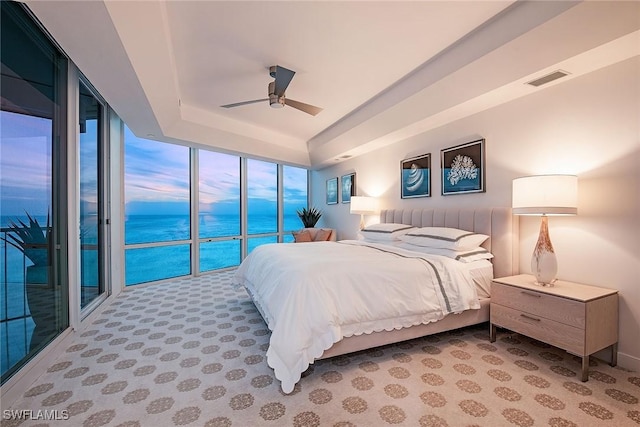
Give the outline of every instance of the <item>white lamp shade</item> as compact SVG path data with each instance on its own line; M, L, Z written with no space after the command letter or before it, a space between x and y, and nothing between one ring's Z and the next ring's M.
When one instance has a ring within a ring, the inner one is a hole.
M518 178L513 180L512 189L512 203L513 213L517 215L577 215L577 176L573 175L540 175L538 176L530 176Z
M374 197L356 196L352 196L350 202L350 213L353 214L369 215L377 213L377 201Z

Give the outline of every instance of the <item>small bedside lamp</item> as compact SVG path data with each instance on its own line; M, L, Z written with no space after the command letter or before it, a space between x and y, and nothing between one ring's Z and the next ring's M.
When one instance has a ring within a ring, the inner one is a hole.
M525 215L542 216L542 220L538 239L532 256L531 269L536 278L537 283L543 286L552 286L556 279L557 267L557 262L553 247L551 243L548 231L548 215L577 215L577 176L571 175L541 175L517 178L513 180L512 193L512 206L514 215Z
M377 213L377 203L376 199L372 197L358 196L352 196L350 203L350 214L360 214L361 216L360 227L361 231L364 227L364 215L371 215Z

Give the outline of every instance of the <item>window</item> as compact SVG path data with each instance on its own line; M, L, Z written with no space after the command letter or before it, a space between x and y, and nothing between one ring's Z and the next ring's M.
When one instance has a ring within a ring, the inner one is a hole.
M307 170L254 159L245 159L237 156L138 138L125 126L125 284L131 285L236 266L240 264L243 256L262 244L292 241L290 231L302 227L295 211L307 206ZM191 194L197 195L197 212L190 212ZM190 182L191 170L195 170L195 182ZM280 211L278 200L283 200Z
M247 202L248 204L247 231L250 235L255 234L276 233L278 229L277 196L278 198L277 177L277 164L251 159L247 159Z
M200 267L200 272L208 271L238 265L241 259L240 200L240 157L203 150L199 150L199 206L198 219L200 243L199 247Z
M125 281L126 285L136 284L166 279L190 274L190 245L186 244L177 244L179 245L162 246L125 249Z
M284 231L287 232L295 231L301 228L302 224L296 212L308 206L308 173L306 169L284 165L283 168L283 191ZM291 236L289 232L288 235Z
M190 274L190 254L189 245L191 237L190 214L190 173L189 148L182 146L138 138L125 126L125 151L125 259L126 285L136 284Z
M271 236L267 237L257 237L249 238L248 241L248 251L246 252L250 253L257 247L264 244L275 243L277 243L277 236Z

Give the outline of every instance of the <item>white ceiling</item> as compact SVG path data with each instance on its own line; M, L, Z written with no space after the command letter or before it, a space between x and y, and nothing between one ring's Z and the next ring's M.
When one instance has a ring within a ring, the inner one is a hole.
M537 90L522 83L560 67L572 73L567 80L640 53L640 3L631 2L412 1L408 2L320 1L26 1L29 6L91 82L138 136L173 142L215 147L220 150L317 168L383 146ZM225 110L220 105L267 97L268 67L277 64L297 72L287 91L287 97L324 108L315 118L292 108L273 109L265 102Z
M178 90L183 103L234 119L278 131L297 139L308 140L416 68L428 59L496 14L511 2L486 2L412 3L399 6L394 2L363 3L267 2L263 3L171 2L166 4L168 29L175 59ZM236 110L222 110L218 105L266 97L269 80L268 66L277 64L295 70L296 74L287 92L288 97L325 108L321 115L313 117L288 108L283 111L271 111L267 103L245 106Z

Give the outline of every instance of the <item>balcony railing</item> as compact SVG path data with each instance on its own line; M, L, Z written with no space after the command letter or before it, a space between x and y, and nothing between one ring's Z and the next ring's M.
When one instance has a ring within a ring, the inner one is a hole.
M1 245L0 286L0 339L2 351L1 360L1 371L3 377L21 360L28 355L32 336L35 325L32 319L27 298L26 277L27 259L22 252L7 242L7 235L10 230L9 228L0 228Z

